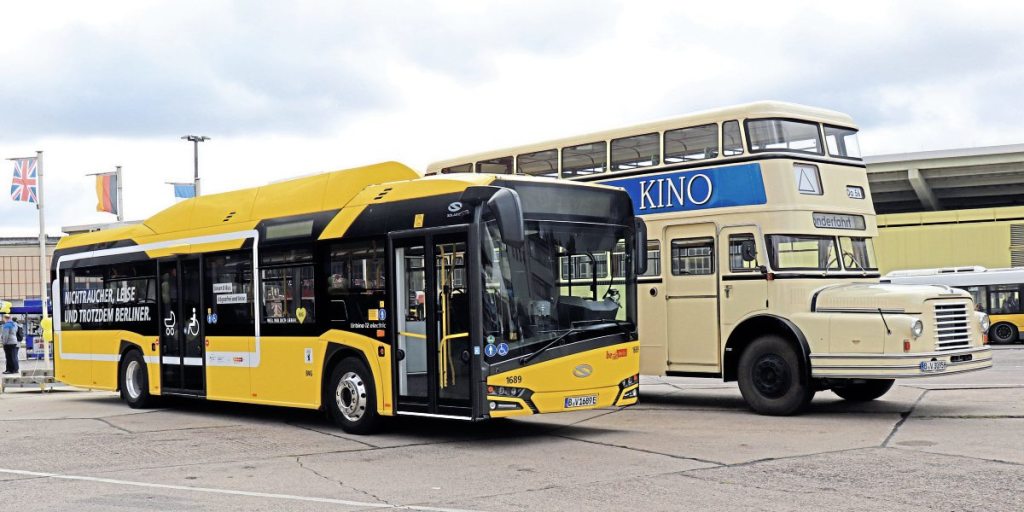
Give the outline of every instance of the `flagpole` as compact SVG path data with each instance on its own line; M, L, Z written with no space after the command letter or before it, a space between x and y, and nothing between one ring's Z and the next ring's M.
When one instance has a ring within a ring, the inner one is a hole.
M40 256L40 291L42 318L44 320L48 318L48 313L47 294L49 271L46 261L46 243L43 182L43 151L36 151L37 178L38 177L37 207L39 214L39 234ZM46 367L50 368L50 356L49 343L44 339L43 343L44 347L44 359Z
M122 179L122 173L121 166L116 166L116 173L117 187L116 191L117 195L117 218L118 222L122 222L124 218L123 208Z

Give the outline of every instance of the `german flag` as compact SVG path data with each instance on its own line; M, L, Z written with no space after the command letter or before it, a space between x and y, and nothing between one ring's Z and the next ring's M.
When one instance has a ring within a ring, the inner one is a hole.
M97 211L118 214L117 208L118 204L118 200L117 196L118 192L118 177L117 173L96 174Z

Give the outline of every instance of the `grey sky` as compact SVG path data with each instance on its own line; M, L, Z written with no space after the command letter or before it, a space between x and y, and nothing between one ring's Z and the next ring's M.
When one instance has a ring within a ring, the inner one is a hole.
M173 203L167 180L187 181L191 174L191 147L177 138L188 132L214 137L200 149L205 191L214 192L315 172L392 159L423 169L428 162L465 153L607 128L752 100L779 99L845 111L860 123L863 149L869 154L1024 142L1024 103L1019 92L1024 84L1024 6L999 2L944 3L828 2L657 2L583 1L561 2L239 2L24 2L0 4L0 18L9 21L0 37L0 159L46 150L48 221L53 233L62 225L113 220L109 214L96 213L90 173L124 165L127 217L143 218ZM32 234L36 212L26 205L0 199L0 235ZM0 162L0 182L5 189L11 170Z

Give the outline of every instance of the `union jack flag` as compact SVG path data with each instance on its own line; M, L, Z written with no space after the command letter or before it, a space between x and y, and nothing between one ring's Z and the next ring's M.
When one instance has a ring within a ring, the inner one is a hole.
M34 203L38 203L37 188L37 158L23 158L13 160L15 164L11 192L11 196L13 200Z

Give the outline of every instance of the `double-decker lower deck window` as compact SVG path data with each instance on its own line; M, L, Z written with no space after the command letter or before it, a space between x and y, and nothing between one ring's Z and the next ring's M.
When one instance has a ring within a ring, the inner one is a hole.
M671 270L673 275L709 275L714 273L714 239L710 237L705 238L679 239L671 240Z

